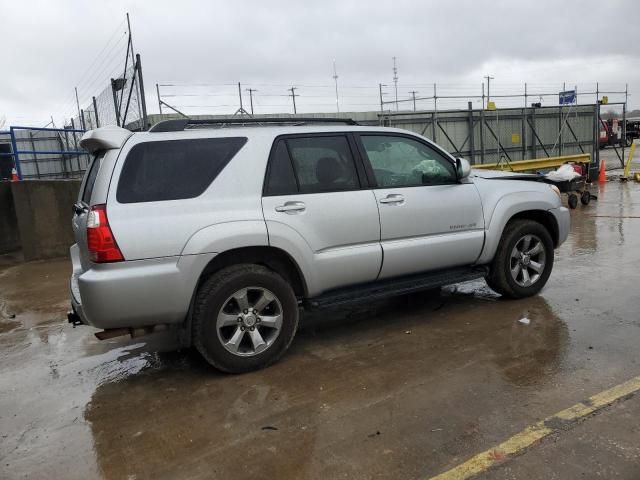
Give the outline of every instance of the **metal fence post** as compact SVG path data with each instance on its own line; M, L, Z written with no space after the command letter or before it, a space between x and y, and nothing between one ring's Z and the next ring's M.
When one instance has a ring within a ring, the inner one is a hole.
M100 126L98 112L97 108L97 104L95 96L91 98L93 99L92 100L93 104L96 127L97 128L101 127Z
M35 153L33 155L37 178L40 179L40 173L37 156ZM34 153L36 150L35 144L32 131L30 130L28 131L29 135L30 142L32 149Z
M535 130L536 122L536 108L532 106L530 120L530 125L532 133L531 138L531 159L537 158L537 152L536 137Z
M14 162L14 167L16 168L17 174L19 179L22 180L22 174L18 151L17 144L14 127L10 127L10 131L13 154Z
M481 164L485 164L485 151L484 132L485 128L484 121L485 123L484 116L484 107L480 112L480 135L481 157ZM483 104L484 102L484 95L483 97Z
M432 132L433 138L431 139L435 142L436 142L436 138L437 116L437 100L436 83L433 84L434 100L434 110L432 114Z
M115 81L112 77L111 80L111 86L114 105L115 114L116 118L116 122L118 127L120 126L120 118L118 105L116 89L115 88Z
M522 160L526 160L527 140L527 130L526 125L527 113L527 109L526 107L522 109L521 126L521 132Z
M83 130L86 130L86 124L85 120L84 111L82 108L80 111L81 115L80 119L81 125Z
M473 109L473 105L471 101L468 102L469 119L469 123L468 128L469 128L470 150L470 158L471 164L475 164L475 149L474 126Z
M622 168L624 168L625 149L627 141L626 132L626 101L622 106L622 161Z
M159 110L160 115L162 115L162 105L160 93L159 88L159 86L156 82L156 87L157 95Z
M136 54L136 69L138 77L138 83L140 92L140 99L142 110L142 116L143 126L142 130L146 130L149 126L148 124L146 102L141 63L141 59L140 54Z
M559 128L558 138L559 146L558 151L560 156L564 155L563 154L563 139L562 135L563 125L563 107L561 104L559 107L558 130Z

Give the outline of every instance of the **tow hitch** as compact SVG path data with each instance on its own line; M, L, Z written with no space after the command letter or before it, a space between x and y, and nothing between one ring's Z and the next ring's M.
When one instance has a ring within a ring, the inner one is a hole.
M78 314L74 311L71 311L67 313L68 322L73 325L74 328L79 325L82 325L83 323Z

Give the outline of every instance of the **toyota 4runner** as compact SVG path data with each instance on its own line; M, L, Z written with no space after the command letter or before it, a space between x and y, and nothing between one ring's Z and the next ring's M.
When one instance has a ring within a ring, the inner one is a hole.
M335 119L259 120L238 120L240 125L185 120L162 121L147 132L135 133L112 126L86 132L80 144L93 155L74 208L73 225L76 242L71 248L72 264L70 321L104 329L98 337L147 333L159 328L175 330L184 345L194 345L209 363L226 372L245 372L269 365L282 356L293 340L301 311L406 293L484 277L491 288L509 299L535 295L546 284L553 266L554 250L568 237L569 213L561 204L558 189L531 176L472 170L467 160L455 158L425 137L400 129L358 126L355 122Z

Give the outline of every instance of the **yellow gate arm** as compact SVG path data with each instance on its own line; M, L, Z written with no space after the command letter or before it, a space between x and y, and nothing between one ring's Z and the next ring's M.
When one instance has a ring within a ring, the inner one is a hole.
M582 164L590 164L592 155L588 154L581 154L552 157L537 159L496 163L475 165L471 167L475 169L506 170L516 172L521 172L533 170L539 170L552 168L556 168L566 163L571 162Z

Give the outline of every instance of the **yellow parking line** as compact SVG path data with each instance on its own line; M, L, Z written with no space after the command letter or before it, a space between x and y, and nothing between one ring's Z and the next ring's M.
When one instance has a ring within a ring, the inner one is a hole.
M597 394L584 401L557 413L523 430L497 446L476 455L465 462L451 469L432 478L432 480L463 480L483 472L505 460L509 457L515 455L551 434L595 412L612 403L640 390L640 375L628 381Z

